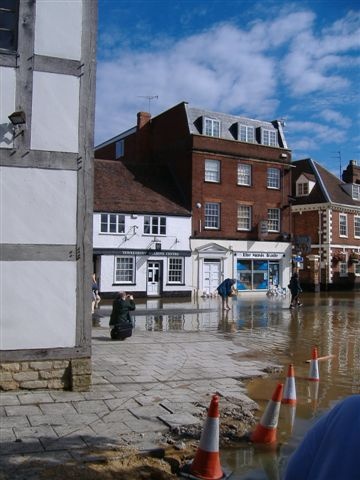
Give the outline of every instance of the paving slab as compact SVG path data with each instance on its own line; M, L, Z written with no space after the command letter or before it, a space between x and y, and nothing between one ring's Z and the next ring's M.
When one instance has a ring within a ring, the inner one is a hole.
M188 413L178 413L172 414L168 414L162 415L158 418L161 420L172 429L180 426L191 425L199 424L200 422L199 418L196 417Z

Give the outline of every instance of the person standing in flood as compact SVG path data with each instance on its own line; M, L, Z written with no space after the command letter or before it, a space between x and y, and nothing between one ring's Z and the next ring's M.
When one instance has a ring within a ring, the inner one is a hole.
M222 300L222 308L225 310L230 310L230 307L228 301L229 297L231 296L234 291L234 286L237 280L233 279L227 278L217 287L218 294L219 294Z
M290 307L288 308L293 308L297 306L301 306L302 305L299 299L299 296L302 291L299 280L298 272L294 272L290 280L290 282L288 287L290 290L291 296Z

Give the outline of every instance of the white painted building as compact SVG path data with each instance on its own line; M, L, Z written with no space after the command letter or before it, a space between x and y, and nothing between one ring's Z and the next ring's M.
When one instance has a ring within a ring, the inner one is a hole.
M0 106L1 260L1 369L9 370L5 364L31 361L34 370L23 384L13 376L7 375L0 389L29 388L87 388L90 381L91 331L92 215L93 138L94 122L96 29L97 25L97 1L78 0L68 1L25 0L9 2L0 0L2 23L0 42ZM61 370L48 381L51 375L41 373L41 368ZM76 371L78 361L84 365L83 376ZM47 363L36 366L37 359Z
M114 297L116 292L123 291L133 292L136 296L157 297L162 296L190 296L192 292L192 270L189 238L191 234L191 215L178 201L175 185L164 169L148 168L141 165L129 169L123 162L95 159L95 177L93 231L94 270L99 283L101 295L107 297Z

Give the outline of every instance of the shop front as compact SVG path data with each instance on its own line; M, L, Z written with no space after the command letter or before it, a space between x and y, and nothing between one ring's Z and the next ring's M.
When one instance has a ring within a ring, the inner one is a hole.
M276 286L285 287L282 275L282 267L281 263L285 254L281 253L275 252L237 252L236 257L236 273L237 287L238 291L267 291L270 286Z

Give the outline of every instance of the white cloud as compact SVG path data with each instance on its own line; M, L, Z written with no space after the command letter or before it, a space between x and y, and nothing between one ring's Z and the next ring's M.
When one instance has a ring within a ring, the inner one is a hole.
M278 15L274 15L271 20L258 20L252 24L239 26L227 23L210 26L207 31L175 40L161 36L150 39L148 51L130 50L130 43L123 34L101 34L101 50L98 63L96 120L96 144L136 125L136 113L141 110L148 110L148 102L143 96L158 95L158 99L151 102L151 113L155 115L182 101L187 101L192 105L219 111L242 114L256 118L271 119L276 118L279 106L289 91L295 97L302 99L311 94L318 97L349 95L351 83L346 75L357 42L358 16L349 14L323 31L315 30L315 14L308 10L295 11L291 4ZM344 131L314 122L301 123L292 122L293 133L311 135L311 145L316 147L315 141L341 141L344 137ZM342 127L346 126L347 118L339 111L324 105L318 117ZM113 120L109 126L109 115Z

